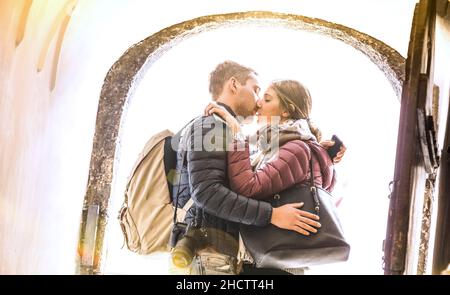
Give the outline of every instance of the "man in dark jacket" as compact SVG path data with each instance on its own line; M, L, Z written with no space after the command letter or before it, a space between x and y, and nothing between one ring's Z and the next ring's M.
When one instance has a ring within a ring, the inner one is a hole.
M185 130L178 150L177 161L178 171L181 171L179 182L174 188L174 196L178 196L178 208L182 207L191 197L195 204L188 210L185 220L188 224L188 236L197 241L191 243L192 249L197 254L193 262L193 274L219 274L235 272L236 258L238 249L239 229L239 224L262 226L270 224L286 229L301 232L298 226L300 217L307 218L317 221L318 217L308 212L299 210L300 204L289 204L273 209L269 203L248 198L231 191L228 184L226 147L231 138L230 133L225 123L216 115L197 117ZM210 75L210 84L209 89L214 101L224 107L233 115L245 118L254 114L256 110L256 103L260 89L255 71L234 62L227 61L218 65Z

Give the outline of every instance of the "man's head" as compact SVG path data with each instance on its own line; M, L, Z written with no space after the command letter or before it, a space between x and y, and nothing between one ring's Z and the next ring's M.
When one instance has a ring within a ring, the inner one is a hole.
M252 69L241 65L232 61L225 61L217 66L214 71L210 73L209 80L209 90L214 101L222 102L230 106L237 115L245 117L253 115L256 109L256 103L260 89L257 79L257 73Z

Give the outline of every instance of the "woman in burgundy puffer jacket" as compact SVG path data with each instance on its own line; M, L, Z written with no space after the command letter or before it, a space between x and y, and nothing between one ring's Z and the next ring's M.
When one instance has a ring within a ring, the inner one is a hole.
M244 138L240 133L240 123L223 108L213 106L208 110L217 114L227 122L234 134L241 135L236 136L228 153L228 168L230 184L233 191L251 198L262 200L290 187L296 184L308 183L310 172L309 159L313 156L313 166L316 184L331 192L335 182L334 166L325 148L318 143L321 139L320 130L314 126L309 118L312 105L311 97L308 90L296 80L282 80L272 82L262 98L257 102L258 112L258 123L263 126L258 132L256 139L257 152L250 156L249 140L239 141L238 138Z
M326 150L318 143L321 139L320 131L311 122L310 117L312 102L309 92L300 82L292 80L273 81L262 97L257 103L258 111L258 124L263 126L255 137L257 149L256 154L250 155L249 139L241 140L245 138L241 133L239 122L222 107L211 105L208 113L215 113L225 120L235 135L228 156L228 169L230 186L233 191L248 197L263 200L272 196L296 184L309 183L310 171L309 162L312 156L316 186L317 185L331 192L335 182L335 175L333 163ZM317 232L313 224L308 224L306 222L301 224L301 233L305 235Z

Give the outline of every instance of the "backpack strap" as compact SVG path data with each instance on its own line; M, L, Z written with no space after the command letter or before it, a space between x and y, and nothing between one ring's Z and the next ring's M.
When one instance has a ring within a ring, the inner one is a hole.
M190 198L183 207L184 212L185 211L189 210L189 209L193 204L194 202L192 198Z
M178 149L179 151L181 147L182 156L181 154L181 164L177 167L179 167L179 171L177 171L177 173L181 179L181 172L183 168L185 161L187 153L188 152L183 150L183 146L181 143L182 140L185 139L185 135L187 131L188 127L192 129L192 124L198 117L197 117L193 119L181 129L181 133L180 144L178 145ZM177 193L175 197L176 199L175 203L175 207L173 219L173 220L174 225L177 221L177 212L179 201L179 194L180 192L179 187L179 183L178 186ZM191 207L193 203L192 199L191 199L184 205L183 209L186 211Z

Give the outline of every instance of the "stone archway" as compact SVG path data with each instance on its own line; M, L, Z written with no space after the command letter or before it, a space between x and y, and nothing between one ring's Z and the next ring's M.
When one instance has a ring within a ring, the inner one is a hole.
M78 265L80 273L100 273L105 229L108 218L108 206L113 176L116 148L120 141L120 133L123 117L126 112L128 103L134 92L135 87L152 64L166 52L188 37L220 28L233 26L237 27L252 24L265 26L280 27L312 32L342 41L365 54L385 75L391 84L398 97L400 97L404 78L404 69L405 59L395 50L384 43L368 35L347 27L322 20L298 15L257 11L204 16L183 22L164 29L145 39L129 48L112 67L105 78L99 101L87 189L84 202L78 250Z

